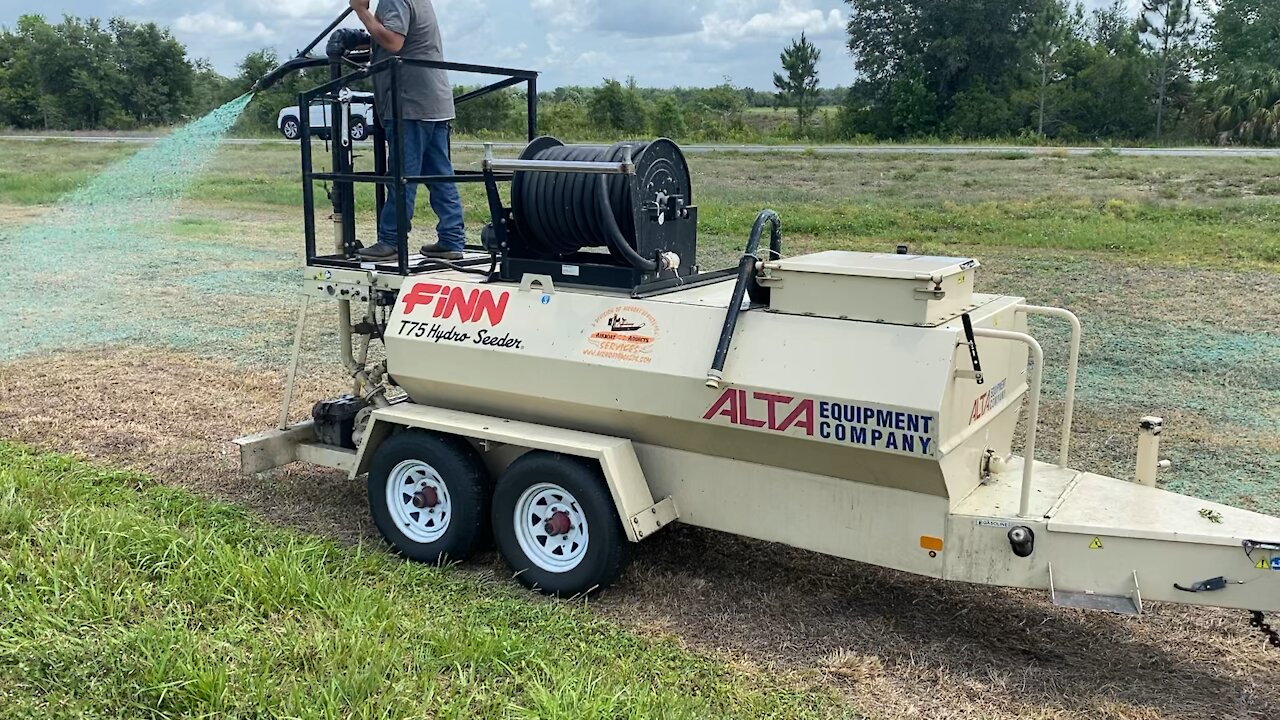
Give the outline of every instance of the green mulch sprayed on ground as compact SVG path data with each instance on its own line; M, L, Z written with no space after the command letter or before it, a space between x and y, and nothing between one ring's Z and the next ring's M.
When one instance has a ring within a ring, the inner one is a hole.
M1158 409L1161 403L1173 399L1179 409L1190 410L1218 422L1255 430L1275 431L1280 425L1280 335L1257 332L1228 332L1196 322L1145 322L1105 316L1085 316L1088 321L1081 354L1080 396L1082 400ZM1048 358L1062 368L1070 332L1065 326L1033 318L1033 332L1050 351ZM1061 390L1064 382L1060 373L1047 378L1048 387Z
M0 285L0 304L5 322L0 323L0 360L29 353L117 342L170 345L176 347L209 347L211 339L204 327L223 324L216 306L199 301L198 297L232 293L239 297L282 297L296 292L277 267L255 274L262 265L285 265L293 260L294 253L232 245L207 236L194 239L175 237L170 230L180 202L215 157L222 138L251 98L246 95L194 123L117 162L63 198L53 209L26 225L0 228L0 251L7 256L7 281ZM229 326L224 331L233 338L238 330ZM196 299L180 291L190 287Z
M639 638L568 604L534 602L507 583L491 584L471 574L403 562L391 556L266 527L230 505L204 502L131 473L104 471L64 457L37 454L0 441L0 716L51 717L566 718L847 717L849 711L828 692L788 688L784 680L760 672L734 669L683 650L672 640Z

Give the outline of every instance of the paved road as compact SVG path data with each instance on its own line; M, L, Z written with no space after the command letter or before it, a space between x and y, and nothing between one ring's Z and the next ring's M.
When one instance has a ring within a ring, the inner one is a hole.
M938 155L999 154L1015 152L1042 154L1065 152L1072 156L1087 156L1099 151L1097 147L1030 147L1006 145L869 145L862 146L826 145L817 146L789 145L684 144L681 148L688 153L736 152L754 154L780 153L787 154L812 153L822 155ZM1113 149L1118 155L1162 157L1272 157L1280 159L1280 148L1223 148L1201 147L1157 148L1123 147ZM150 144L160 139L156 137L96 136L0 135L0 140L21 141L67 140L86 143L117 143ZM285 139L226 139L226 143L236 145L293 144ZM504 151L524 148L522 143L494 143L495 147ZM455 147L477 149L483 144L475 142L458 142Z

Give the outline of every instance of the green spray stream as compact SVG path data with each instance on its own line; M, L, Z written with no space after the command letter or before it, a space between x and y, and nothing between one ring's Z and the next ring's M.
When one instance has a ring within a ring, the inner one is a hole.
M210 344L193 319L209 310L198 303L182 302L173 287L234 263L278 258L278 254L214 243L176 242L165 233L176 214L177 206L212 159L225 136L253 98L249 92L118 163L68 195L41 217L12 231L0 232L0 251L6 255L6 282L0 284L0 306L7 310L0 328L0 361L36 352L128 342L184 348Z

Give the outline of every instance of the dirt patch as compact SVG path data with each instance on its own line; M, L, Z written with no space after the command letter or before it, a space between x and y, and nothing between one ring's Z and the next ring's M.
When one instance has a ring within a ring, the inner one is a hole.
M594 601L598 612L642 632L676 635L692 648L803 677L817 676L839 688L872 717L977 718L1272 718L1280 716L1280 670L1243 613L1157 605L1137 620L1055 608L1042 595L935 581L857 563L697 529L676 527L637 547L637 558L617 588ZM5 436L142 470L203 495L241 503L268 520L349 543L375 539L362 489L337 472L295 466L258 479L240 478L231 438L273 426L283 380L278 372L254 371L181 353L120 347L31 357L0 367L0 420ZM335 374L304 372L295 416L304 412L310 400L340 392L343 378ZM499 577L505 572L491 554L468 565L472 571ZM1100 452L1086 439L1082 454Z
M23 206L0 204L0 229L4 226L17 226L32 221L44 213L47 209L36 206Z
M597 603L603 613L636 625L657 625L700 649L735 654L782 668L817 669L873 714L885 717L968 718L1156 718L1275 717L1280 711L1273 657L1249 627L1244 613L1154 605L1140 620L1055 608L1042 595L929 580L852 562L688 528L680 528L645 545L623 584Z
M53 450L77 453L92 459L135 469L206 496L237 502L275 522L348 541L372 534L372 524L352 523L351 505L362 506L365 497L342 474L310 467L287 467L267 478L245 478L238 474L238 453L229 440L272 427L276 423L283 390L283 373L246 370L180 353L119 347L36 356L0 367L0 425L4 436ZM297 398L317 398L341 393L341 376L300 372ZM309 403L301 399L292 406L295 422L307 411Z

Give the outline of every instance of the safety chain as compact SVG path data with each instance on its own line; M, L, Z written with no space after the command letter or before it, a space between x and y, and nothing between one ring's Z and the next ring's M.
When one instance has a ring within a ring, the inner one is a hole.
M1280 648L1280 633L1273 629L1271 625L1266 622L1263 612L1259 611L1253 611L1251 618L1250 625L1259 629L1264 634L1268 636L1270 646Z

